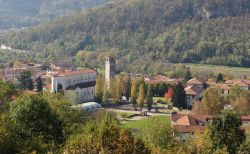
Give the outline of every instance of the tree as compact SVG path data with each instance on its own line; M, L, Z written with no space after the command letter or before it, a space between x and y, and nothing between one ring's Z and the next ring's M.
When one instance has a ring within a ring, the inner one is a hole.
M76 151L80 153L109 153L130 154L134 153L149 154L150 152L149 150L140 139L135 139L130 131L119 126L117 120L111 115L107 113L100 113L99 111L98 115L94 115L94 117L91 117L82 131L77 134L72 135L68 141L65 145L64 151Z
M216 80L217 83L224 82L224 78L222 74L220 73L219 73Z
M230 89L229 93L227 97L228 97L228 101L231 103L232 103L243 94L244 90L238 85L233 85Z
M63 85L62 84L58 84L57 87L57 93L63 93Z
M132 82L131 93L131 99L130 100L134 107L136 105L137 101L136 102L137 98L137 85L136 81L134 81Z
M103 89L107 87L104 87L104 80L103 76L97 76L96 80L95 91L95 100L100 103L102 103L103 93Z
M202 104L200 100L195 100L192 107L192 113L198 114L202 114L203 113L202 108Z
M110 103L109 102L109 100L110 96L109 91L107 87L107 82L105 82L103 90L103 96L102 100L104 104Z
M6 154L11 153L18 153L18 148L16 143L15 136L13 133L11 128L12 124L11 125L10 120L8 114L0 114L0 153Z
M27 85L26 89L28 90L32 90L31 91L34 89L33 85L33 81L32 81L31 77L32 76L28 77L27 81Z
M236 98L236 99L232 104L238 112L242 115L249 115L250 113L250 96L249 92L245 92L241 94L240 97Z
M122 95L122 85L121 76L119 75L120 76L116 76L113 81L112 86L112 94L111 92L112 96L112 102L115 103L119 103L120 99L121 101Z
M205 92L203 96L201 104L202 112L205 114L211 114L211 115L220 113L220 112L224 107L224 98L222 94L221 95L221 90L218 88L208 88Z
M150 112L152 108L153 100L152 86L153 85L149 84L147 89L146 102L149 113Z
M183 86L181 82L178 83L178 84L174 86L173 90L174 94L173 92L172 102L174 107L178 107L180 110L180 108L185 109L187 108L187 104L185 91Z
M165 92L168 90L168 87L166 83L160 83L158 89L159 87L158 92L159 90L158 94L160 97L164 97Z
M231 110L223 110L221 115L212 119L212 120L208 127L209 133L210 138L212 142L212 146L214 150L226 148L228 152L233 154L237 152L239 150L240 146L245 140L246 137L243 130L241 128L242 123L240 117L235 111Z
M161 84L157 83L155 84L154 85L154 89L153 93L154 91L154 96L159 96L160 91L159 93L160 85Z
M143 137L147 145L153 145L154 148L159 148L164 149L168 146L171 145L175 140L175 136L174 138L173 132L171 128L170 124L166 124L165 120L164 122L157 117L152 117L154 118L151 118L149 123L148 124L143 130Z
M63 142L62 124L58 117L53 111L50 107L48 103L42 96L38 95L25 95L19 97L16 101L11 104L10 113L11 120L13 123L13 127L17 136L19 140L17 141L18 146L24 148L26 154L32 151L38 151L42 152L47 151L46 147L53 149L53 148L57 149L59 145Z
M145 99L144 85L144 84L141 83L139 87L138 103L138 105L139 107L141 111L144 105Z
M7 112L8 111L9 103L12 100L13 96L17 95L17 92L13 84L12 83L0 81L0 115L2 111L3 112Z
M131 79L129 75L130 74L125 74L125 76L123 76L123 81L122 85L123 89L123 93L126 97L128 100L130 98L131 92Z
M21 72L18 78L18 80L20 83L20 88L22 89L33 90L33 83L31 77L31 72L29 71L23 71L25 72Z
M43 90L43 84L41 79L39 75L36 79L37 90L38 92L42 92Z
M188 66L184 72L184 80L187 81L191 79L192 77L190 70L190 68Z
M48 62L44 62L41 67L43 69L41 70L46 70L51 69L51 67L49 63Z
M173 95L174 93L172 88L169 88L167 92L165 93L164 97L167 102L170 102L173 97Z

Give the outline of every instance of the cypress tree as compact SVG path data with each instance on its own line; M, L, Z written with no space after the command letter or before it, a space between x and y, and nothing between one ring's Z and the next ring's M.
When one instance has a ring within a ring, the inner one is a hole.
M57 87L57 93L62 93L63 92L63 88L62 84L58 84Z
M134 107L135 105L137 102L136 103L137 95L137 85L136 81L134 81L132 82L131 93L131 100L130 100L133 105Z
M189 67L187 68L186 69L184 73L184 80L187 81L191 79L192 78L191 73Z
M18 80L20 83L20 88L22 89L26 89L30 90L31 88L33 91L33 86L31 78L31 72L29 71L23 71L25 72L21 72L18 78Z
M112 84L112 92L113 98L112 96L113 100L113 103L117 103L121 100L122 96L122 87L121 78L120 76L116 76L113 81L115 82Z
M41 79L39 75L36 79L37 89L38 92L42 92L43 88L43 84Z
M145 96L144 92L145 94L144 89L144 84L140 84L139 89L138 101L138 105L141 111L144 105L145 97Z
M182 83L179 82L178 84L174 86L173 90L174 92L172 100L173 104L174 107L178 107L180 110L180 108L185 109L187 108L186 96L184 88L182 84Z
M102 76L98 76L96 79L95 94L95 100L100 103L102 102L103 94L103 88L106 88L104 87L103 86L103 77Z
M127 99L129 98L131 93L130 94L131 90L131 79L129 75L127 74L125 77L125 85L126 83L125 88L125 95Z
M29 90L33 90L34 89L33 84L31 77L30 75L27 80L27 85L26 89Z
M103 96L102 100L104 104L107 104L109 101L109 92L107 87L107 83L105 82L103 90Z
M152 87L149 83L147 90L146 101L146 102L149 113L152 108L153 100Z
M219 73L216 80L217 84L219 82L224 82L224 78L222 74L220 73Z

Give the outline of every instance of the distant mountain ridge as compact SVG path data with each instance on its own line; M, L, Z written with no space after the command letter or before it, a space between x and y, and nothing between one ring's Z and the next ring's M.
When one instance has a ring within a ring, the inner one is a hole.
M43 21L54 18L54 17L82 10L82 9L89 8L103 4L108 0L0 0L0 15L1 19L0 24L0 29L11 28L13 25L15 28L24 27L29 27L35 24L41 23Z
M88 58L99 58L108 52L116 55L118 63L123 64L122 69L137 70L141 70L146 71L155 67L162 67L161 63L168 61L177 62L189 62L250 67L250 0L180 0L176 1L168 0L121 0L114 3L72 15L57 19L51 22L40 25L36 27L6 36L5 42L10 43L18 48L35 50L44 52L51 57L61 55L66 55L78 58L80 60L79 65L88 66L95 66L100 64L88 60ZM137 66L140 62L141 66Z

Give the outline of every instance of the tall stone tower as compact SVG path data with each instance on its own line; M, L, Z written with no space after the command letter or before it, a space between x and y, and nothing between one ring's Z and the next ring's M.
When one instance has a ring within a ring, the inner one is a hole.
M110 88L110 79L114 77L115 75L115 61L113 57L109 56L107 58L106 56L105 67L105 79L107 84L107 88Z

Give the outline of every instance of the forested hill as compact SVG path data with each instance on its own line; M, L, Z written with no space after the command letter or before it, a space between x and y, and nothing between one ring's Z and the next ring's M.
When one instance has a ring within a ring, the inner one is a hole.
M85 8L90 8L104 3L108 0L0 0L0 20L1 18L0 25L0 29L4 29L14 27L14 28L25 27L29 27L33 25L41 22L45 20L51 19L57 16L81 10Z
M117 2L69 16L64 17L38 26L34 28L9 35L5 39L17 48L41 51L45 51L44 57L55 57L61 55L77 56L79 65L90 66L97 65L100 63L91 61L90 58L94 59L99 58L107 53L113 53L118 60L120 67L130 69L145 70L155 68L161 65L160 62L165 62L169 60L173 62L189 62L241 66L250 66L250 0L121 0Z

